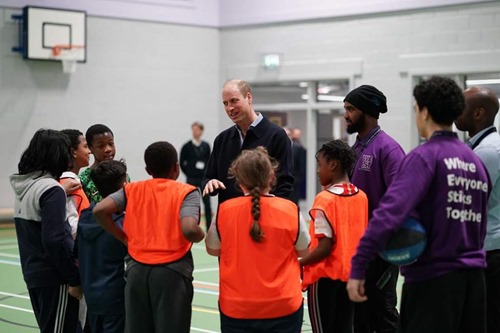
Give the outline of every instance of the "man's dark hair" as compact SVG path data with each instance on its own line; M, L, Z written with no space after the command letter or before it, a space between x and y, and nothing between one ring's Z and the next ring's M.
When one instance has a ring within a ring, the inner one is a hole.
M429 79L423 81L416 86L413 91L413 94L420 110L426 107L428 111L435 123L445 125L449 125L453 124L454 120L460 116L465 107L464 97L462 91L453 79L437 76L433 76Z
M67 171L71 159L70 148L70 141L67 135L59 131L48 129L39 129L34 135L29 144L28 148L24 151L18 164L18 170L19 174L26 174L38 171L40 172L39 177L47 173L51 174L54 178L59 179L63 172Z
M110 128L102 124L97 124L90 126L87 130L85 136L88 145L90 148L93 144L93 140L95 136L107 133L110 133L114 138L114 135Z
M105 160L98 164L96 168L91 170L90 176L94 183L99 193L103 198L117 191L121 188L126 181L127 177L127 168L124 160Z
M145 151L144 156L145 163L148 170L154 178L157 177L165 177L174 167L178 161L177 152L173 145L168 142L164 141L161 141L150 144Z

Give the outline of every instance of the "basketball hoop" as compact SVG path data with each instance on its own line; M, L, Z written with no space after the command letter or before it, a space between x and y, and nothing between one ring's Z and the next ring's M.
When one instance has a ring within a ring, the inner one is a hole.
M85 46L81 45L55 45L52 49L52 56L56 59L62 61L63 71L65 73L74 73L76 70L76 64L78 60L84 59L84 54Z

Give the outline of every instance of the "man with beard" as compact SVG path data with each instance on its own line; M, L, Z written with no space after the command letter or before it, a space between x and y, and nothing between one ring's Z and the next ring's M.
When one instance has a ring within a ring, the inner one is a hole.
M371 219L374 211L394 178L405 155L401 146L392 138L382 130L378 124L379 113L387 113L386 96L375 87L368 85L362 85L349 93L344 100L345 117L348 133L359 133L353 147L357 156L357 161L351 173L351 182L367 194L369 220ZM397 302L396 285L399 272L397 266L389 264L378 256L369 266L366 273L365 292L368 298L367 302L357 303L355 307L354 332L359 333L382 333L397 332L399 314L396 308Z

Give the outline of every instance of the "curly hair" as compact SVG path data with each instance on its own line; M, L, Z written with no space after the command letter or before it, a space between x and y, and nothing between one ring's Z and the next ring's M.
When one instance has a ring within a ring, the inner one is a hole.
M431 78L423 81L416 86L413 91L413 94L420 110L426 107L430 115L435 123L445 125L452 125L455 119L461 115L465 107L465 100L461 89L453 79L439 76L432 76Z
M275 181L275 173L278 166L277 162L269 156L267 150L261 146L251 150L245 150L234 160L229 169L229 177L236 179L236 184L240 184L250 191L252 198L252 212L253 222L250 231L251 238L256 242L261 242L264 236L264 234L259 223L260 215L260 198L262 193L272 188Z
M349 172L352 168L357 158L355 153L353 149L349 145L344 142L340 140L333 140L322 145L322 147L318 150L316 154L316 159L320 154L324 157L329 161L334 160L339 161L343 172Z

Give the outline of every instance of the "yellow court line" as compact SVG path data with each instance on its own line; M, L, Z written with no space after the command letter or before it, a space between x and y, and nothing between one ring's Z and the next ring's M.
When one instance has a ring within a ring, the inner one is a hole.
M197 306L192 306L192 310L198 312L213 314L219 315L219 311L217 310L212 310L203 308L195 307Z

